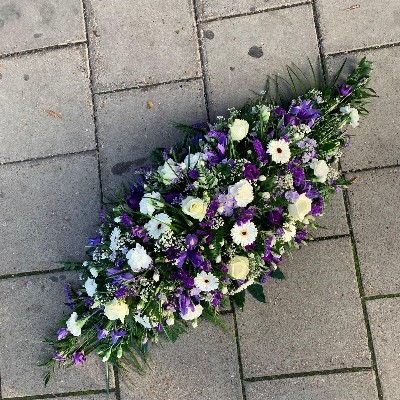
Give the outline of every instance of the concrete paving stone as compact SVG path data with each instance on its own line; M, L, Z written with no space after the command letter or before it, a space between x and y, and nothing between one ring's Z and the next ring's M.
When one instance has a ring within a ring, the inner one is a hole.
M85 31L82 2L79 0L51 0L43 1L21 0L1 0L0 5L0 54L15 52L40 48L48 46L56 45L85 40Z
M233 2L228 0L199 0L198 6L200 11L200 15L203 20L216 18L230 16L239 14L259 12L270 8L284 6L293 6L300 3L301 4L305 2L301 0L250 0L252 1L244 0L238 0Z
M400 200L399 196L400 178L400 168L389 168L378 170L368 171L350 175L350 177L357 177L357 183L349 187L350 213L358 252L358 256L366 295L374 295L400 292L399 257L399 247L400 243L398 227Z
M108 398L106 394L87 394L80 396L75 396L61 397L57 396L56 398L59 400L116 400L116 397L114 393L110 393L109 397ZM53 397L48 397L48 399L55 398ZM41 397L37 399L43 399L43 397ZM37 400L35 399L29 399L32 400Z
M286 66L294 62L297 66L305 71L310 71L307 58L308 56L317 69L318 50L317 41L311 5L298 6L300 7L282 9L268 12L216 21L202 24L207 82L211 112L213 119L219 115L226 115L227 108L243 106L247 100L266 88L267 77L277 74L286 77Z
M95 85L98 91L164 82L174 80L201 76L200 64L197 43L197 33L195 25L193 6L191 1L169 0L157 0L150 3L144 0L138 1L125 0L113 1L89 0L89 7L91 18L89 32L93 55L93 74ZM112 13L109 12L112 3Z
M92 112L92 103L87 68L87 53L85 45L6 58L0 61L0 116L2 123L0 127L0 163L80 151L95 148L94 126Z
M398 149L400 148L400 117L397 107L393 105L398 103L398 87L400 83L400 46L391 48L381 49L343 56L328 57L328 66L331 73L339 68L346 56L348 59L347 68L343 71L343 75L347 74L354 65L364 56L373 62L373 71L370 86L375 89L379 97L370 99L367 108L370 112L368 116L360 116L360 126L355 129L350 127L348 132L352 137L351 146L345 150L341 163L344 170L350 170L393 165L398 165L400 161Z
M61 268L59 262L84 260L86 237L95 234L99 223L98 214L100 203L97 161L95 154L90 153L44 160L19 163L0 166L0 208L2 212L0 231L2 242L0 249L0 274L4 274L56 268Z
M66 301L64 288L67 281L76 281L76 273L61 272L48 274L0 280L0 319L2 323L0 327L0 366L2 398L17 397L100 389L105 389L105 367L99 358L94 355L89 356L85 365L63 369L57 369L53 379L46 388L43 383L43 378L47 370L36 365L51 356L53 351L51 347L43 342L44 337L55 337L55 326L59 319L68 317L71 311L64 303ZM115 381L112 375L111 383Z
M386 298L367 302L367 307L377 363L378 371L382 386L383 396L384 400L396 400L400 398L400 387L398 383L398 377L400 365L399 359L400 347L400 333L399 329L400 323L400 298Z
M222 317L230 332L225 332L218 327L204 320L200 321L196 329L190 329L187 334L182 335L175 343L166 343L161 347L151 346L151 359L150 368L143 377L136 374L129 375L122 373L122 378L120 383L121 391L121 400L185 400L189 398L206 400L242 400L242 396L238 362L233 327L233 317L227 314Z
M347 223L346 213L343 196L343 192L339 192L332 195L330 203L326 206L326 210L324 211L324 215L319 218L317 218L315 222L321 227L316 230L312 229L309 230L311 237L319 238L338 235L350 234Z
M170 146L182 140L182 133L174 127L174 123L181 123L188 124L207 121L202 84L200 79L184 83L174 83L148 88L139 89L96 96L98 115L98 131L102 172L103 191L108 196L121 189L121 182L128 183L132 169L149 163L152 150L157 147Z
M373 372L361 372L304 377L267 381L263 381L251 383L246 383L246 388L247 400L346 400L378 400L375 379Z
M382 0L377 2L368 0L339 0L335 1L327 0L317 0L316 2L322 36L323 38L322 45L326 53L332 53L373 46L392 43L400 41L400 25L398 22L400 18L400 9L398 0Z
M260 303L247 296L244 312L237 312L238 327L243 367L245 377L252 377L342 368L370 366L367 338L355 275L352 252L349 239L343 238L312 243L293 253L293 259L284 261L281 268L287 279L280 281L270 279L265 286L264 290L267 300L266 304Z

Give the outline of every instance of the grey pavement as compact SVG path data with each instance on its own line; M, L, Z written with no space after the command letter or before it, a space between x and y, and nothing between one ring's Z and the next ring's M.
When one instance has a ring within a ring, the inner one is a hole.
M36 363L47 356L49 350L41 341L44 335L52 335L54 323L70 311L64 304L64 287L66 280L76 281L76 275L62 271L60 261L85 259L85 239L96 231L99 207L129 179L131 169L146 163L153 147L171 145L181 138L173 122L191 123L212 120L231 106L239 106L263 88L268 75L282 74L286 64L293 62L302 67L308 66L307 56L315 66L320 58L328 74L347 57L351 63L365 55L375 62L373 86L381 97L371 100L370 113L353 132L353 146L345 151L340 168L356 182L346 191L335 196L325 216L317 222L325 228L314 233L316 240L287 258L282 267L288 279L265 284L266 305L248 301L244 311L227 308L224 313L228 334L204 321L174 344L153 348L150 371L144 376L127 373L111 374L111 400L172 400L194 398L201 400L399 400L400 357L399 188L400 117L397 97L400 84L400 4L398 0L237 0L136 0L0 0L0 399L106 400L104 364L94 357L84 367L59 371L47 389L41 383L43 372Z

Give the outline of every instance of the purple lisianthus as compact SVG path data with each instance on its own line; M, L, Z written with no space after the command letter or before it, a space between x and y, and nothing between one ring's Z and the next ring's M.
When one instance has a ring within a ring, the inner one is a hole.
M352 87L348 85L346 85L342 83L339 87L339 92L341 96L345 97L352 93Z
M133 224L133 223L129 215L125 213L124 212L121 216L121 224L125 227L127 228Z
M198 171L195 169L191 169L188 171L188 175L191 179L195 180L198 179L200 175L199 171Z
M256 180L259 176L260 175L259 171L256 166L250 163L246 163L244 166L244 170L243 174L246 179L249 180Z
M90 247L95 247L99 244L101 243L102 237L100 236L96 236L98 237L92 237L87 239L87 246Z
M72 354L72 359L75 365L79 365L83 364L86 360L86 358L83 352L81 351L77 352L77 351Z
M66 356L61 353L62 352L57 352L53 355L53 359L60 362L61 363L66 361Z
M280 208L276 208L267 214L267 220L270 225L274 226L278 226L282 225L283 221L283 210Z
M68 334L68 330L65 328L59 328L57 331L57 340L61 340L65 338Z
M248 222L252 220L254 216L255 210L254 208L250 208L248 209L241 209L241 211L239 215L238 215L236 219L237 223L239 226Z
M117 342L120 338L125 336L127 332L124 330L116 331L118 330L112 330L111 334L112 338L112 343L114 344L118 343Z
M180 204L183 198L182 194L181 193L176 191L172 191L163 195L164 199L167 203L172 205L176 205Z
M141 187L137 187L139 188L134 188L125 198L127 205L132 209L137 209L139 206L139 204L142 199L144 194L144 189Z
M308 232L304 230L299 230L296 232L295 241L295 242L299 244L308 237Z
M98 341L103 339L109 335L109 331L100 327L97 325L95 325L95 327L98 333L97 336Z
M314 215L318 215L322 213L324 205L324 200L322 197L318 197L316 201L314 200L313 204L311 206L311 210L310 214L314 216Z
M128 293L129 290L127 286L123 285L122 284L114 294L115 297L120 299L121 298L125 297Z

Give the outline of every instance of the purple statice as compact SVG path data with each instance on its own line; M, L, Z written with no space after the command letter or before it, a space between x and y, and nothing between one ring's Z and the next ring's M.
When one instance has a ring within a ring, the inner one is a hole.
M195 180L198 179L200 175L199 171L198 171L195 169L191 169L188 171L188 175L191 179Z
M260 174L259 171L256 166L250 163L246 163L244 166L244 169L243 174L245 178L246 179L251 181L252 180L257 180Z
M52 358L57 361L61 363L65 362L66 360L66 356L60 352L56 352L53 356Z
M342 83L339 87L339 94L344 97L345 97L352 93L352 87L348 85Z
M101 340L108 336L109 335L109 331L105 329L100 327L97 325L95 325L95 327L98 333L97 334L97 340Z
M117 343L119 339L125 336L127 332L124 330L116 331L118 330L112 330L111 334L112 338L112 343L115 344Z
M126 228L127 228L134 224L133 223L129 215L125 213L124 212L121 216L121 224Z
M298 192L293 190L294 191L289 191L285 192L285 197L289 202L293 203L299 198L299 194Z
M72 359L75 365L79 365L83 364L86 360L86 358L83 351L77 351L72 354Z
M72 293L72 291L70 283L66 283L65 288L65 292L67 299L67 303L71 310L73 310Z
M175 205L179 205L181 202L183 198L182 194L181 193L176 191L172 191L163 195L164 199L168 204Z
M226 216L232 216L235 203L235 200L233 195L227 194L220 194L218 197L218 210L219 214Z
M254 150L257 156L257 161L259 161L263 163L265 166L268 162L268 156L266 152L263 147L262 142L258 139L256 139L252 142Z
M305 174L304 169L299 165L299 161L298 160L294 160L289 162L287 166L287 170L292 174L294 186L297 187L301 186L304 182L306 177Z
M209 204L205 215L208 218L214 218L219 206L219 202L218 199L212 199Z
M216 290L212 292L212 295L211 304L216 307L219 307L222 299L223 297L223 293L221 292L222 291Z
M283 209L280 207L278 207L271 211L267 214L267 220L270 225L275 226L281 226L283 222Z
M59 328L57 331L57 340L61 340L65 338L68 334L68 330L65 328Z
M250 208L248 209L242 208L236 219L237 223L239 226L244 224L252 220L254 216L255 210L254 208Z
M127 296L129 290L127 286L123 285L121 285L114 294L115 297L119 299L126 297L126 294Z
M94 247L98 246L101 242L102 238L102 236L97 236L95 237L89 237L87 240L87 247Z
M308 232L304 230L298 230L296 233L295 239L294 239L297 244L299 244L308 237Z

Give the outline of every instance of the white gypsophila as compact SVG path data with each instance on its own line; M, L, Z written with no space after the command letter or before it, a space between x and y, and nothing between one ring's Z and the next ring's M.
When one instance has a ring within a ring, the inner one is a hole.
M87 293L89 297L93 297L96 292L97 288L97 284L95 280L95 279L88 278L85 283L84 286Z
M318 181L322 183L326 182L329 171L329 167L326 162L325 160L312 159L310 165L310 167L314 170L314 174L318 180Z
M150 193L145 193L139 204L141 214L150 215L151 217L155 211L155 210L163 207L163 202L159 201L161 198L161 194L158 192L154 192Z
M92 267L88 269L90 270L89 271L91 275L95 278L98 276L98 272L96 268Z
M194 311L188 310L189 311L185 314L181 314L182 319L187 320L193 320L197 318L202 314L203 308L200 304L198 304L194 306Z
M288 242L292 240L295 237L296 233L296 227L294 224L286 223L283 225L283 229L284 233L281 237L281 238L284 242Z
M249 181L243 179L228 188L228 193L233 196L238 207L245 207L254 200L253 188Z
M152 238L157 239L164 233L170 230L170 226L169 226L172 222L171 218L166 214L164 213L159 213L161 214L154 215L152 219L147 223L144 226L147 231Z
M234 243L243 247L247 246L253 243L257 237L258 231L254 223L250 221L240 225L235 224L231 230L231 236Z
M152 259L147 253L147 252L143 246L138 243L136 243L136 247L135 248L128 251L126 255L127 260L129 265L134 272L138 272L142 270L147 269L151 265L153 260Z
M81 334L82 323L78 323L78 316L76 312L73 312L70 316L68 320L66 322L67 330L74 336L80 336Z
M150 316L145 315L141 316L138 314L137 314L133 316L136 322L137 322L147 329L151 329L157 326L157 324L152 322L149 317Z
M289 145L285 140L281 139L277 140L273 140L269 142L267 150L267 153L271 155L272 161L273 161L280 164L284 164L289 162L291 155Z
M201 291L210 292L210 291L218 289L219 285L219 279L212 274L204 271L200 271L194 279L195 286Z
M115 226L110 236L110 244L109 248L113 251L117 250L118 248L118 242L120 235L121 232L119 228Z
M172 159L168 159L162 166L159 166L157 170L161 177L164 183L167 184L172 183L170 182L179 178L179 172L182 168L182 166L185 167L185 164L179 165L174 161Z
M350 105L346 105L345 107L341 107L340 110L343 114L350 114L350 125L354 128L356 128L358 125L359 127L359 114L357 109L355 108L350 107Z
M184 163L187 169L191 169L195 166L198 165L202 165L203 163L204 154L200 152L198 152L194 154L190 154L186 155L186 156L183 163Z

